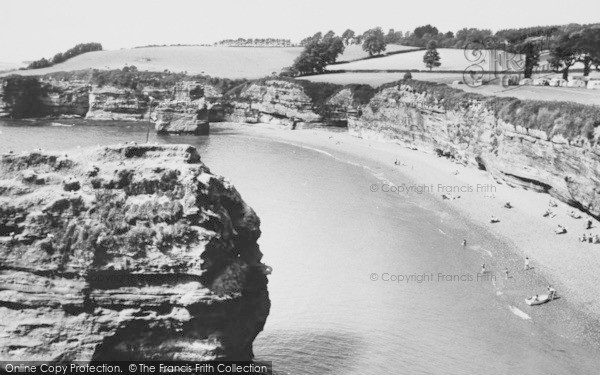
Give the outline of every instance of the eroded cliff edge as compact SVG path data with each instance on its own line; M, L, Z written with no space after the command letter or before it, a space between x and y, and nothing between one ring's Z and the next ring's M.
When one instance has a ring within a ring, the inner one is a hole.
M587 212L596 217L600 217L600 107L561 102L547 102L523 101L512 98L496 98L467 93L441 85L411 81L403 81L382 87L367 105L361 107L358 115L349 117L349 132L359 137L392 141L408 147L454 159L458 162L488 171L497 181L547 193Z
M128 145L72 151L67 154L34 152L21 154L3 154L0 159L0 357L9 360L58 360L175 359L181 360L252 359L252 342L264 325L270 308L265 271L257 241L260 235L260 220L229 182L210 173L194 147L181 145Z

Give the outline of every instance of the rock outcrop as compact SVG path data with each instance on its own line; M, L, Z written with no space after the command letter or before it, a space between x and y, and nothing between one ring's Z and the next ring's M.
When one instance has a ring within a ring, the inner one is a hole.
M412 148L452 158L461 163L489 171L497 180L513 185L545 192L600 218L600 133L596 131L592 140L582 135L567 137L556 132L552 134L540 129L528 128L505 121L494 107L493 98L475 97L465 100L459 105L447 106L445 101L452 98L441 98L426 90L417 90L409 84L400 84L380 90L372 99L369 104L362 107L359 114L349 119L349 131L359 137L393 141ZM507 108L514 113L531 111L532 116L542 115L548 122L556 110L542 109L534 112L531 108L525 108L527 103L514 100ZM564 124L568 127L575 124Z
M89 102L90 84L84 81L61 81L51 80L43 83L42 88L44 93L41 97L41 102L43 115L48 116L73 116L84 117L89 109Z
M269 79L262 81L257 81L248 85L235 95L228 96L225 100L230 109L227 120L232 122L261 123L279 125L291 128L322 124L322 118L313 109L313 103L301 84L286 80Z
M125 84L106 83L93 85L79 80L45 82L35 77L21 77L12 87L10 98L4 95L0 84L0 117L80 116L95 120L133 121L154 119L156 130L161 133L178 133L207 134L209 123L222 121L271 124L291 128L300 128L320 126L346 126L348 113L356 110L353 87L342 90L342 86L289 79L269 78L246 83L229 90L227 85L213 85L211 80L170 82L155 88L148 83L132 82Z
M103 120L126 121L132 121L148 119L150 106L152 99L159 101L168 96L170 90L162 89L147 88L142 91L128 88L111 86L93 86L89 96L89 110L86 115L86 119Z
M157 105L156 112L156 117L155 128L158 133L185 133L199 135L205 135L209 133L209 112L213 102L219 99L221 95L211 86L206 85L196 82L180 82L174 86L172 99L164 100Z
M0 155L0 357L6 360L116 360L121 359L206 360L219 359L242 360L252 358L252 341L263 327L270 308L265 271L257 241L260 234L259 219L229 182L210 173L194 147L181 145L126 145L74 151L68 154L34 152Z

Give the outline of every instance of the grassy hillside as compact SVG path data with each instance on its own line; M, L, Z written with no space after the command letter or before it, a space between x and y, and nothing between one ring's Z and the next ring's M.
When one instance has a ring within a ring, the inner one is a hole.
M145 70L162 72L166 70L174 72L186 72L191 75L202 74L218 77L235 79L240 78L260 78L275 72L279 73L282 68L290 65L303 49L299 47L281 48L210 47L200 46L181 46L179 47L153 47L91 52L78 56L48 68L25 71L18 71L22 75L41 75L61 71L71 71L89 69L119 69L127 65L134 65L141 71Z
M149 71L162 72L166 70L173 72L186 72L191 75L201 74L224 78L237 79L241 78L254 79L270 75L274 72L279 73L282 68L292 65L295 58L300 55L303 47L276 48L188 46L170 46L166 47L147 47L106 51L89 52L48 68L36 69L28 71L14 72L21 75L42 75L62 71L74 71L90 69L102 69L107 70L120 69L127 65L134 65L141 71ZM346 61L364 58L368 57L368 53L362 50L362 46L352 45L346 47L345 53L338 57L338 61ZM388 45L386 52L400 51L415 48L398 45ZM14 64L3 67L0 62L0 70L17 69Z
M338 62L355 60L369 57L368 53L363 50L361 45L348 45L345 49L343 54L339 56L337 60ZM400 51L410 50L416 47L412 47L395 44L387 44L385 53Z

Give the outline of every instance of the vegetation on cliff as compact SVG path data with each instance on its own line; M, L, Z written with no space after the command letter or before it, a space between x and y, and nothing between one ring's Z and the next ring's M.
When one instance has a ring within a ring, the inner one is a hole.
M177 73L168 71L160 72L139 71L136 66L127 66L121 69L107 70L93 69L52 73L41 76L44 79L52 79L60 81L85 81L98 86L114 86L119 88L140 89L147 86L155 88L170 88L175 86L178 82L185 81L195 81L213 86L220 91L224 92L247 81L244 79L233 79L213 77L205 75L189 75L184 72Z

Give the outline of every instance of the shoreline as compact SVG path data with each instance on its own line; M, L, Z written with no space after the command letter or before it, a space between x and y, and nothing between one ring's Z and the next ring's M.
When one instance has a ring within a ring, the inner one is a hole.
M541 215L548 209L549 195L519 188L513 188L495 181L487 172L464 166L425 152L413 150L391 142L358 138L346 132L330 131L326 128L304 129L291 131L268 125L251 125L232 123L217 123L214 128L233 127L248 135L260 136L325 153L340 161L354 164L356 160L368 160L385 178L375 182L381 187L388 181L388 191L399 179L405 181L406 187L433 186L433 192L423 191L446 208L445 216L453 219L457 215L475 227L475 231L488 233L506 244L506 248L486 250L481 248L480 244L467 242L466 248L478 253L492 272L500 277L495 295L509 303L512 313L522 319L540 322L559 335L583 340L600 348L600 301L595 300L600 282L600 245L579 242L577 237L583 233L600 234L600 223L593 219L593 230L583 230L588 216L576 220L566 214L575 208L558 201L552 209L556 216L549 219ZM548 284L552 284L560 298L542 306L527 306L524 299L534 294L544 294ZM438 191L438 184L445 186L472 187L473 191L450 193L461 198L447 200L441 199L446 190ZM553 232L559 223L568 228L567 234L557 235ZM532 270L524 271L524 256L530 257ZM489 221L491 214L501 220L493 225ZM509 280L504 279L504 268L509 268ZM510 209L502 207L508 200L514 208ZM476 192L478 185L488 190ZM393 165L396 159L400 161L400 165ZM416 189L407 194L417 194ZM369 192L369 187L365 185L365 192Z

